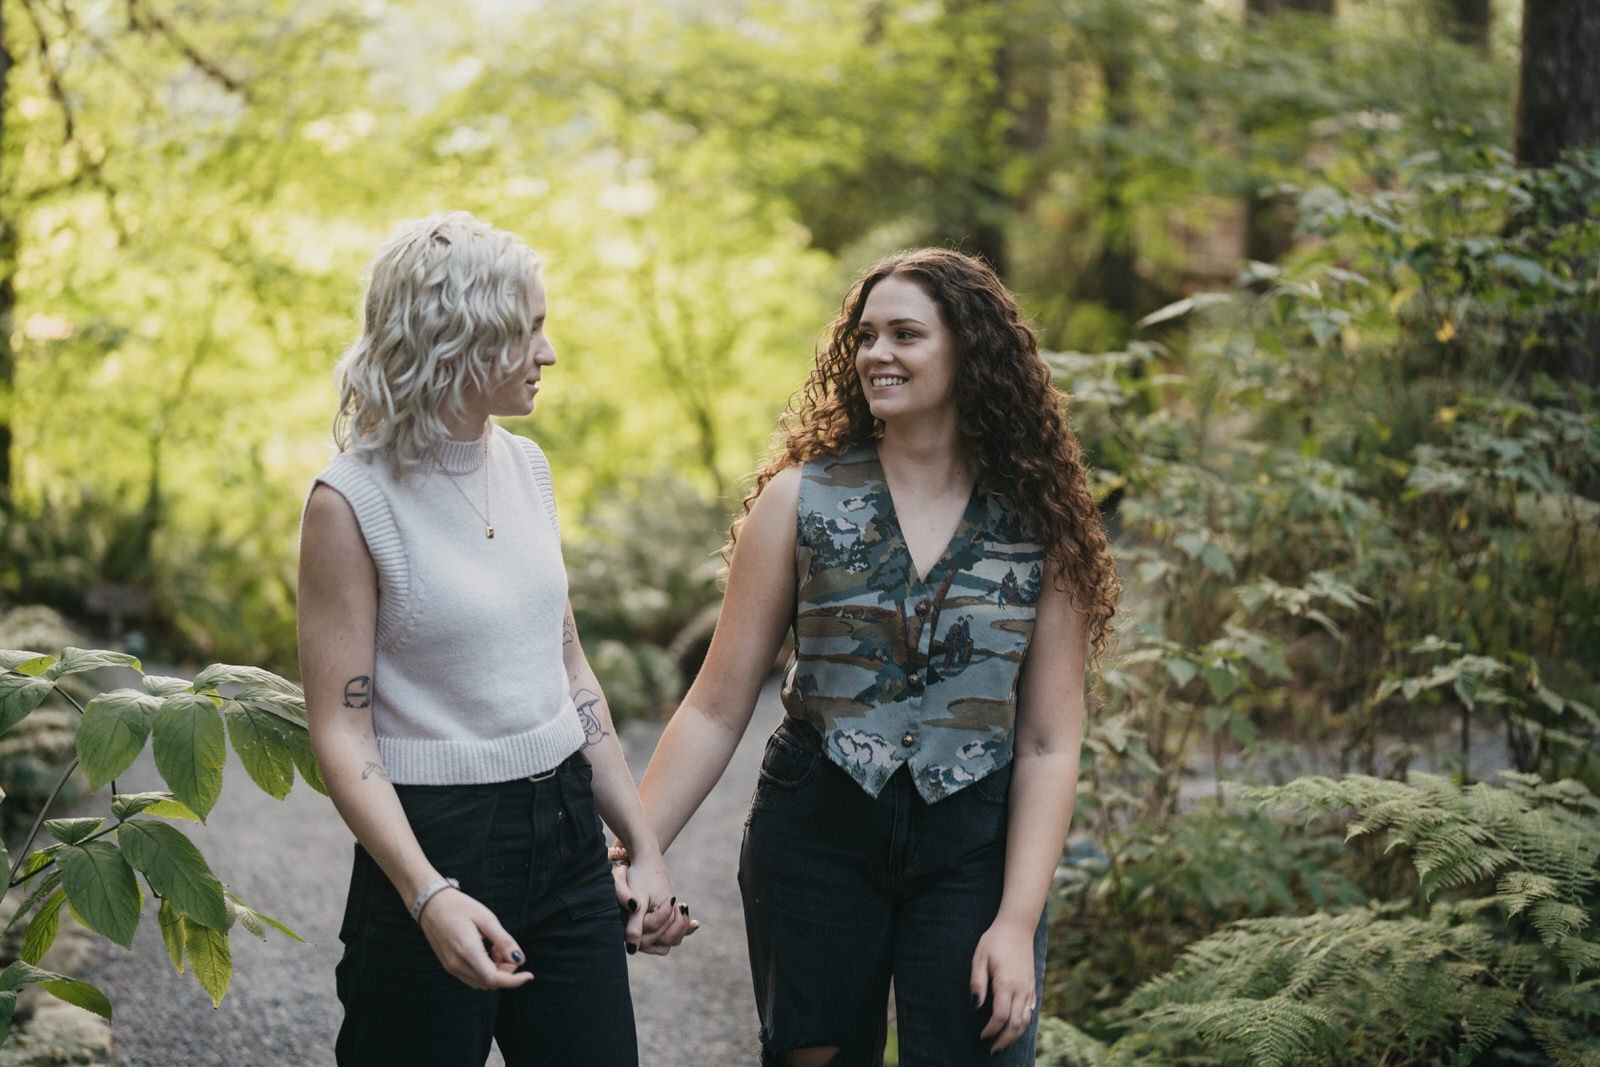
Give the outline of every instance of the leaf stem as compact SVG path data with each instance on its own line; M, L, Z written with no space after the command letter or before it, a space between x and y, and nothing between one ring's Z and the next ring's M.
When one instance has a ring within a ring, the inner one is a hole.
M9 871L7 882L8 886L17 884L15 878L38 835L40 829L51 807L67 783L72 773L80 764L75 756L65 768L31 826L30 830Z

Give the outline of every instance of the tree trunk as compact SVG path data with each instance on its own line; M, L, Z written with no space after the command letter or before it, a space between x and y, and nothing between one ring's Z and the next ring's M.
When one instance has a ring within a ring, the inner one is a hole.
M958 27L966 18L999 28L1001 36L995 43L991 60L994 77L992 90L973 108L974 121L982 122L994 114L1007 115L1006 133L999 143L986 131L978 136L978 156L951 175L960 186L941 199L945 205L938 222L942 238L955 241L962 250L982 258L1003 278L1009 270L1009 249L1005 226L1011 207L1002 178L1011 127L1017 120L1010 107L1015 65L1010 46L1012 22L1007 13L1008 0L950 0L946 8Z
M1294 216L1290 206L1281 197L1265 194L1253 188L1245 196L1244 253L1246 259L1270 263L1278 261L1289 251L1293 243ZM1334 0L1246 0L1246 17L1248 21L1256 21L1282 13L1298 13L1332 17L1335 12ZM1244 131L1248 139L1251 130Z
M9 214L10 205L0 199L0 515L9 515L12 495L12 418L16 360L12 339L15 332L15 277L18 259L18 240L16 223ZM12 179L4 173L5 119L12 57L7 47L4 14L0 8L0 188L8 187Z
M1443 14L1448 24L1447 31L1453 39L1460 43L1487 52L1489 48L1492 17L1492 0L1444 0Z
M1520 164L1546 167L1556 162L1565 149L1600 145L1600 5L1593 0L1525 0L1522 31L1522 58L1516 112L1516 158Z
M1600 149L1600 5L1593 0L1525 0L1522 33L1522 57L1516 108L1516 159L1523 166L1546 167L1557 163L1567 151ZM1551 374L1593 386L1600 385L1600 317L1581 311L1552 315L1540 361ZM1577 271L1593 270L1583 264L1576 264ZM1579 224L1580 218L1557 220Z

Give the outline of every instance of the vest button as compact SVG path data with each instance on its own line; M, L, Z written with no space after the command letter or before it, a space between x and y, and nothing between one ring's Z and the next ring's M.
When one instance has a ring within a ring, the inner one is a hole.
M913 733L908 731L901 737L901 743L903 747L911 747L914 743L916 739Z
M919 687L921 684L921 680L919 674L914 672L908 674L907 678L907 682L910 687L915 688Z
M931 611L931 603L929 599L924 598L915 605L915 613L920 616L925 616Z

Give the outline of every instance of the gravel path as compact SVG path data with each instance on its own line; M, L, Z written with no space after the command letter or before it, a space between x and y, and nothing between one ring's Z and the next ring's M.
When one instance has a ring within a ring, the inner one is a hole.
M331 1047L341 1017L332 981L341 950L337 934L348 876L352 839L328 801L299 783L286 801L276 802L255 788L235 759L224 774L224 793L206 827L186 827L221 878L245 901L289 925L311 944L302 945L275 933L264 944L237 927L232 937L234 980L221 1008L215 1010L192 976L177 976L166 957L152 911L148 906L132 952L111 945L102 959L81 974L107 992L116 1009L112 1064L127 1067L295 1067L333 1063ZM757 1062L757 1026L744 947L742 912L735 879L738 845L764 742L782 714L774 689L768 687L731 767L668 855L677 890L703 924L690 941L667 957L640 956L629 958L643 1067L723 1067ZM636 777L641 774L661 728L657 724L633 723L622 729L624 747ZM162 788L147 754L117 783L124 792Z

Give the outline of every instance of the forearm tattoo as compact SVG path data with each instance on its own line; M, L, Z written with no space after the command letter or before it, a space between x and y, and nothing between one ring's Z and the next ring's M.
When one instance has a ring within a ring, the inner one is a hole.
M576 639L576 634L575 619L569 608L564 617L563 626L563 647L572 644Z
M375 761L368 761L365 765L361 773L362 780L366 780L375 775L382 778L387 781L389 778L386 769L382 764Z
M580 690L573 695L579 718L585 734L584 748L597 744L607 735L600 717L598 708L601 698L599 694L585 688Z
M372 688L370 676L363 675L353 677L346 682L343 695L343 706L354 709L365 709L371 707L371 698Z

